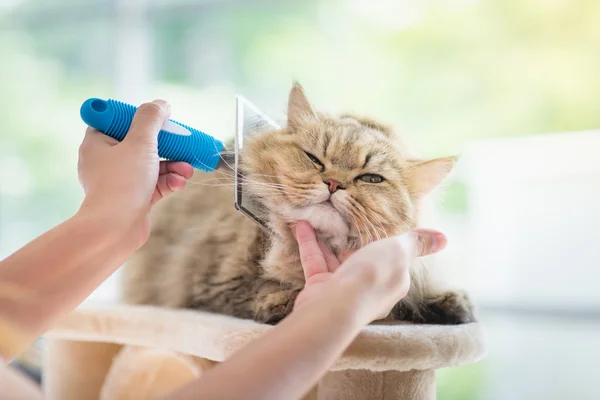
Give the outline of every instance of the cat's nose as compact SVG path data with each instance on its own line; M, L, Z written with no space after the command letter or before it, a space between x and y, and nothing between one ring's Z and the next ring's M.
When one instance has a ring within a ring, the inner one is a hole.
M345 189L341 183L341 182L331 179L329 179L323 182L327 185L328 185L329 189L329 192L332 193L336 192L339 189Z

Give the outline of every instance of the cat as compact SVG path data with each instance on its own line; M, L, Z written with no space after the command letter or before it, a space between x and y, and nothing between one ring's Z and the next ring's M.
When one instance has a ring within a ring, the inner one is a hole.
M264 230L233 208L233 182L231 174L196 172L185 191L174 194L157 204L151 214L151 237L125 267L123 299L125 303L197 309L275 325L290 313L297 295L305 283L297 246L288 225L302 219L314 226L319 238L337 254L358 249L377 239L402 233L418 225L422 200L447 177L455 162L453 156L424 161L411 156L400 139L391 129L371 120L350 115L335 117L314 111L300 85L295 83L289 95L287 127L251 136L244 145L240 167L244 175L244 192L256 201L271 232ZM459 324L475 321L472 305L466 293L438 289L426 264L417 262L411 268L411 287L407 296L396 305L386 319L435 324Z

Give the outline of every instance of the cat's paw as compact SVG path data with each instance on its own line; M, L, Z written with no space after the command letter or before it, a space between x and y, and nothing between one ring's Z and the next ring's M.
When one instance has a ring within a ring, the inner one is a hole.
M277 324L292 312L298 291L294 291L280 290L282 291L273 292L263 297L261 302L257 303L255 307L254 318L257 322L273 325Z
M420 318L422 323L431 324L453 325L469 323L476 321L474 314L474 307L467 293L463 291L456 292L452 291L443 293L439 295L425 299L423 307L420 311Z

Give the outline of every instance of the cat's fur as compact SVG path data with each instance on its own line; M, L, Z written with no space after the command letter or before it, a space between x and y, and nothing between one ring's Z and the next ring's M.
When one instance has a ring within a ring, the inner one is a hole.
M295 299L304 282L297 245L287 225L303 219L309 221L323 241L338 254L356 249L379 238L399 234L417 225L421 200L445 178L454 165L454 157L425 161L412 158L398 137L390 130L373 121L347 116L336 118L313 111L300 85L295 84L289 96L287 128L258 135L248 140L242 154L245 191L262 205L264 217L276 235L269 236L232 206L234 185L220 172L209 174L197 172L192 180L203 185L190 184L183 192L172 195L158 204L152 213L152 235L125 268L125 299L127 303L198 309L252 319L266 323L277 323L291 311ZM473 321L472 307L466 294L439 290L432 284L426 265L417 261L411 270L412 279L410 293L392 311L389 318L427 323L455 324ZM380 183L366 182L356 178L365 173L381 175L385 180ZM338 180L344 187L330 195L327 179ZM307 152L315 156L323 165L313 162ZM209 186L219 182L229 182L229 185Z

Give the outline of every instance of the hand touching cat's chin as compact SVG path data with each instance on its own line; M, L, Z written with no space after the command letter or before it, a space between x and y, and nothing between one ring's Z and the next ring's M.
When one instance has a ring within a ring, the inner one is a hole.
M329 200L321 203L309 205L301 208L287 207L281 212L283 218L292 222L303 220L309 222L317 232L318 235L327 239L330 244L339 248L345 247L349 233L348 226L344 218Z

